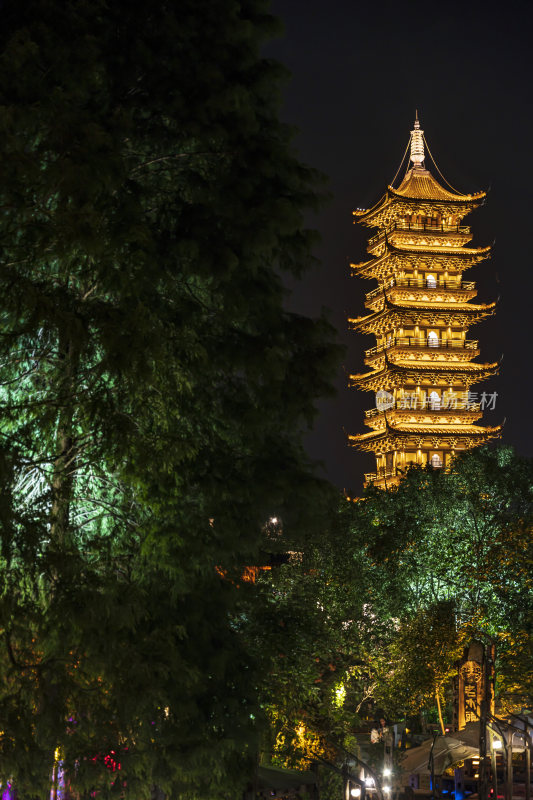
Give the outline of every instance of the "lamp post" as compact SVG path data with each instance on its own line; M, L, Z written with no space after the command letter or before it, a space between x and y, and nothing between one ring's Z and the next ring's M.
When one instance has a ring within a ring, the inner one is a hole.
M501 740L495 737L494 733L491 728L489 728L490 734L490 753L491 763L492 781L494 797L494 800L497 800L498 794L497 764L496 755L497 757L497 750L501 749L503 745Z
M357 779L357 783L364 787L361 797L364 800L364 795L367 787L375 789L378 796L379 800L389 800L391 790L391 786L382 786L379 776L370 766L357 755L348 750L336 742L335 747L345 755L352 759L364 769L365 775L369 776L363 781ZM324 763L326 763L322 757L316 756Z
M503 731L497 719L490 714L490 720L487 724L495 727L501 739L493 740L492 747L493 750L504 749L505 753L504 772L504 794L505 800L512 800L513 773L512 756L512 741L513 733L509 724L506 732ZM496 773L494 770L494 781L497 790L497 782Z
M314 757L328 768L343 778L343 796L344 800L365 800L366 787L365 782L361 780L356 776L352 774L347 763L343 764L342 769L326 760L321 755L314 753Z
M531 780L531 748L532 744L530 735L529 730L526 729L524 738L525 740L525 764L526 768L525 781L525 800L530 800L531 794L531 788L530 784Z
M509 716L513 717L519 721L519 726L514 728L524 738L525 776L525 800L531 800L531 750L533 746L531 735L532 726L531 726L530 717L526 716L512 714Z

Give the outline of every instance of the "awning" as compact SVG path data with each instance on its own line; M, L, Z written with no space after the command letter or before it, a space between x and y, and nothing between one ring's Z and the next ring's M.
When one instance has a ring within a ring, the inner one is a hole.
M301 771L271 766L259 766L257 772L257 779L258 787L262 789L271 789L282 792L297 789L301 786L306 786L315 785L317 780L315 773L308 771Z

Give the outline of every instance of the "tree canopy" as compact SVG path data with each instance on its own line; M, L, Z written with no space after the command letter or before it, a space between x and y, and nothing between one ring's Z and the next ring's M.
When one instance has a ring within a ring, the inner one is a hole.
M297 161L290 147L291 131L277 119L278 95L284 69L259 55L259 46L277 27L262 0L132 4L126 2L33 0L7 1L0 36L0 350L1 518L2 532L0 774L13 779L20 792L44 792L56 758L79 791L123 791L136 798L149 797L152 784L181 796L218 796L241 784L256 753L257 674L255 654L246 648L239 625L240 606L249 590L237 580L243 566L257 562L265 519L278 512L295 531L324 487L312 475L301 445L301 433L313 416L315 398L329 391L329 376L338 354L329 324L284 311L283 271L298 275L310 264L313 234L304 228L302 212L318 203L319 176Z
M397 721L422 717L430 725L451 723L453 680L465 647L475 638L497 646L497 710L501 713L532 707L531 663L533 623L533 594L531 590L533 462L519 457L508 447L497 447L468 452L456 460L451 471L411 468L398 487L386 491L370 488L355 502L344 501L319 538L309 542L300 562L264 576L277 618L284 621L293 603L291 637L296 646L287 655L281 634L270 650L278 655L270 671L273 686L269 689L275 758L302 764L317 752L324 754L333 744L350 745L354 732L380 716Z

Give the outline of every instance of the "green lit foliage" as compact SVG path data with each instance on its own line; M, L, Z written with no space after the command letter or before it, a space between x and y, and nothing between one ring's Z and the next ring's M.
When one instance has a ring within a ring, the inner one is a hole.
M447 692L457 671L456 663L461 656L472 635L472 627L457 622L454 603L443 601L420 609L410 616L405 616L398 621L396 630L390 644L389 653L388 676L384 673L381 680L377 682L374 699L386 708L390 716L397 718L409 714L415 715L421 711L431 709L436 705L442 734L444 732L443 707L448 699Z
M143 4L89 0L7 0L0 37L0 430L2 447L0 645L1 776L12 775L21 794L46 786L56 746L60 748L71 782L107 793L120 789L141 800L155 783L166 791L204 798L238 790L255 755L258 667L242 633L248 596L236 579L243 564L256 563L264 521L274 509L297 515L322 488L310 475L300 444L301 431L314 415L314 399L329 390L328 375L337 355L329 325L284 312L281 270L297 275L309 264L313 235L302 227L302 210L317 203L317 176L292 157L289 131L276 119L281 67L258 57L259 44L277 28L261 0ZM112 750L121 764L120 774L107 771L103 760Z
M473 638L496 643L499 709L531 704L532 595L531 590L531 462L517 457L510 448L488 448L465 454L450 471L412 469L398 487L389 491L369 489L356 503L342 501L340 508L318 517L318 530L310 523L305 541L293 542L284 532L275 546L282 552L294 551L289 563L263 573L258 585L264 601L249 610L249 633L262 657L264 679L259 685L260 698L270 723L270 739L263 741L263 750L281 765L306 766L315 753L334 761L339 756L334 744L349 746L362 718L375 718L378 710L390 719L417 718L444 726L450 719L453 679L465 647Z
M318 531L310 523L305 540L295 543L284 532L275 546L282 552L294 551L289 563L263 573L258 585L264 601L250 610L248 631L262 657L264 679L259 685L260 698L270 723L270 739L263 741L263 751L282 765L307 766L314 753L336 760L336 743L349 746L361 718L374 718L380 709L390 719L418 717L444 726L450 719L453 678L466 645L474 638L496 643L499 709L531 704L532 595L531 590L531 462L516 456L510 448L488 448L465 454L449 473L431 469L412 469L397 489L386 491L370 489L356 503L342 502L340 508L318 518Z

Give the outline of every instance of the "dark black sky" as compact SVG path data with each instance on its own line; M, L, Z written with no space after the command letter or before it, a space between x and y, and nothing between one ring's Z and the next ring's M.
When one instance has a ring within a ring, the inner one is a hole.
M484 422L494 425L506 418L503 440L525 455L533 456L533 397L531 352L533 347L533 195L532 30L529 3L361 2L357 0L272 0L272 12L285 22L285 36L269 45L266 53L284 63L293 74L284 96L283 119L299 128L295 143L300 159L328 175L332 202L309 222L321 232L322 242L316 253L322 265L294 288L292 308L314 316L325 306L347 349L344 366L337 379L337 399L320 404L320 418L307 442L311 456L324 462L327 476L340 488L361 489L363 472L373 470L374 458L347 447L345 432L363 432L363 409L373 406L373 395L346 388L347 373L363 371L362 350L373 345L374 338L347 332L346 317L364 314L363 294L376 284L349 277L348 262L365 260L365 232L352 225L352 209L375 203L396 174L418 108L424 133L440 169L452 185L464 193L490 187L487 204L466 219L475 233L473 244L495 244L493 257L468 271L464 278L479 283L478 303L501 297L497 315L470 330L471 337L481 339L481 361L497 360L504 353L500 376L473 388L498 393L495 411L485 413Z

